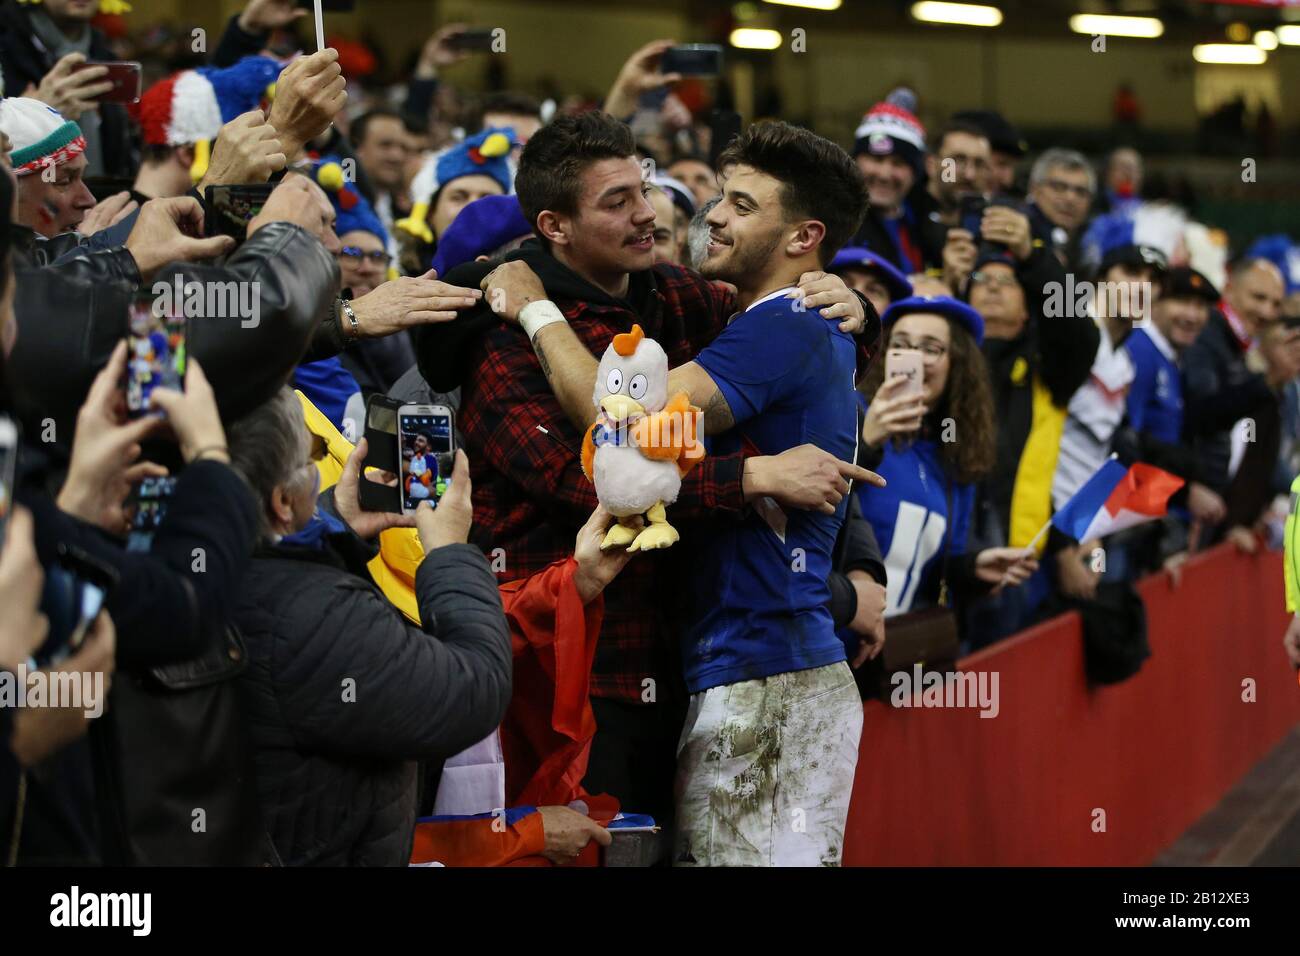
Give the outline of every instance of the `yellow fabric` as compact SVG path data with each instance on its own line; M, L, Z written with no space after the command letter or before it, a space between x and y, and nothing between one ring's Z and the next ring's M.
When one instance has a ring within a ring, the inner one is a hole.
M203 179L209 167L211 143L207 140L200 140L194 143L194 159L190 171L192 183L196 185Z
M395 227L404 231L428 243L433 242L433 235L427 221L427 217L429 210L429 203L417 201L413 205L409 216L399 220L395 223Z
M394 606L414 623L420 624L418 605L414 590L415 573L425 554L415 528L390 528L380 533L380 553L368 563L367 567L375 583ZM324 441L328 453L317 464L320 475L320 487L322 491L336 484L354 447L322 412L299 390L294 390L303 408L304 416L309 431Z
M1019 461L1012 493L1008 544L1012 547L1026 547L1051 518L1051 484L1055 471L1067 411L1055 405L1047 388L1038 376L1034 376L1033 383L1031 428ZM1046 543L1045 535L1036 543L1036 552L1041 555Z
M1296 477L1291 486L1291 511L1286 520L1284 534L1284 567L1286 602L1287 612L1294 613L1300 609L1300 570L1296 567L1300 559L1300 541L1296 537L1300 532L1300 520L1297 516L1297 506L1300 501L1300 477Z

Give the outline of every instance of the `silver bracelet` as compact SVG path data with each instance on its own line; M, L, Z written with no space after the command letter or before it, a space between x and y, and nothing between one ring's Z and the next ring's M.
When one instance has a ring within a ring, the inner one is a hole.
M349 321L349 330L348 339L354 340L360 337L360 325L354 310L351 305L348 299L340 298L340 306Z

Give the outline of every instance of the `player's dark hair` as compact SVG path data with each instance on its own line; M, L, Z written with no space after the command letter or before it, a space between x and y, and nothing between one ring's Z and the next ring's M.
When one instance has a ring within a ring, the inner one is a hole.
M858 229L867 210L867 195L862 174L853 159L838 145L809 131L781 121L769 121L752 125L728 145L719 156L718 168L724 170L732 164L744 164L781 181L780 198L788 220L817 220L824 224L826 233L817 251L823 268Z

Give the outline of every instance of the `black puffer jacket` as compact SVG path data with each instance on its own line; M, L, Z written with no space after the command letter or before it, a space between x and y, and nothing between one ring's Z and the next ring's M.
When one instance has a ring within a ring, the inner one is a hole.
M246 577L236 618L247 645L250 666L241 680L257 753L257 775L264 822L281 857L287 865L404 865L409 861L416 807L416 759L443 759L486 737L503 719L511 686L511 642L494 577L483 554L471 545L450 545L431 552L420 565L415 584L424 629L411 625L358 570L361 557L341 534L322 550L279 545L258 552Z

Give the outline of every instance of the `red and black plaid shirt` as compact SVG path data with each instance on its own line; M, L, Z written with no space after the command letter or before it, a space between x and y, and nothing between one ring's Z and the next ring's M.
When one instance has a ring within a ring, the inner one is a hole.
M583 436L566 417L543 372L524 331L503 323L489 330L475 347L464 382L459 423L470 462L474 493L474 540L494 561L501 582L522 578L573 552L576 533L598 504L593 484L582 474L579 453ZM677 549L638 555L605 591L605 617L593 667L591 694L633 701L653 700L645 680L660 681L679 667L672 638L684 598L670 566ZM689 361L721 331L734 310L734 296L694 273L663 263L652 270L655 287L639 315L626 303L592 303L555 296L554 300L583 344L598 358L617 334L629 331L635 322L665 349L671 368ZM698 518L740 517L744 506L742 486L743 455L709 456L685 477L670 518L678 528Z

